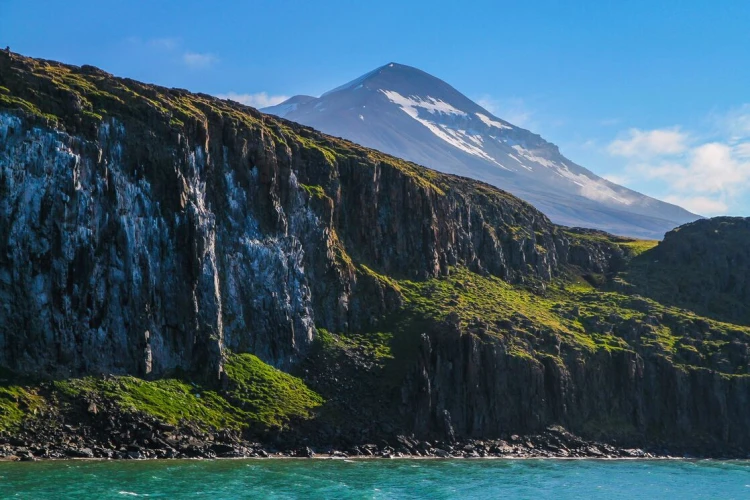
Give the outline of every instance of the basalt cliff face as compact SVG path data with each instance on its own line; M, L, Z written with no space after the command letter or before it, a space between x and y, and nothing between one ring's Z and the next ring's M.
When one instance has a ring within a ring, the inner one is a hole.
M499 439L514 433L534 433L558 423L583 436L641 446L657 443L713 453L750 447L748 364L750 328L719 322L642 296L646 286L627 280L633 264L670 245L679 245L680 230L660 244L556 226L529 204L486 184L435 172L225 100L118 78L91 67L75 67L0 52L0 368L0 432L26 436L42 422L62 428L72 419L128 438L97 438L102 449L136 445L139 437L115 430L123 414L140 415L155 429L187 428L300 442L348 445L412 434L420 439ZM740 227L737 238L750 238Z
M732 217L718 217L711 220L700 220L683 226L667 233L662 244L658 248L634 261L620 282L625 290L634 290L665 303L676 305L719 320L750 326L750 248L747 237L750 232L750 218Z
M312 343L315 325L337 331L361 328L386 310L386 304L373 303L371 294L384 295L383 287L357 269L360 262L389 275L423 279L444 275L450 266L461 265L518 283L531 279L547 281L566 263L568 242L550 222L528 205L490 187L440 175L270 117L228 102L118 80L89 68L74 73L64 66L5 56L0 83L59 119L4 111L1 124L2 239L3 364L21 372L55 374L108 373L161 374L203 366L218 373L223 348L254 352L275 365L290 366ZM93 116L97 105L130 106L111 116ZM84 82L98 87L89 111Z

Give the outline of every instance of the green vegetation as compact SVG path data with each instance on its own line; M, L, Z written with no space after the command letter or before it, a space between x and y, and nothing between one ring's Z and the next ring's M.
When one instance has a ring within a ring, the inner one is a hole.
M447 185L444 175L394 157L365 148L345 140L327 137L311 129L294 125L260 113L239 103L202 94L193 94L180 89L170 89L115 77L96 68L85 66L80 68L55 62L29 58L14 54L11 58L4 58L0 63L0 107L18 110L41 119L46 123L80 134L94 136L101 121L107 117L115 118L135 131L147 124L153 129L163 123L167 128L206 127L210 120L220 119L238 129L260 131L277 145L287 145L303 157L318 157L331 168L335 168L338 162L343 160L373 167L394 168L412 178L418 186L442 196Z
M654 248L659 244L659 240L634 240L632 241L619 242L618 244L622 249L628 253L633 257L637 257L643 253Z
M394 280L360 264L357 270L402 295L403 308L383 320L372 332L334 333L319 328L316 338L317 362L332 366L355 358L354 370L366 370L361 389L376 394L390 394L405 375L421 332L427 331L438 322L457 322L464 334L489 335L501 339L509 354L537 363L549 358L561 365L568 363L572 354L589 355L598 352L630 351L663 357L681 370L712 369L725 376L747 375L747 363L738 360L733 345L750 343L750 328L718 322L638 296L596 289L583 280L564 280L551 284L543 294L509 284L496 277L479 275L464 268L452 268L448 276L422 281ZM0 431L17 427L26 417L58 400L67 405L105 402L116 405L123 411L143 414L170 425L193 425L203 429L251 429L255 431L285 427L295 420L312 418L320 413L343 424L346 420L346 408L339 402L327 409L324 399L298 378L267 365L252 354L228 354L225 364L226 382L221 390L176 378L147 381L127 376L100 378L90 377L53 382L50 388L0 385ZM621 422L609 421L590 425L628 434ZM339 391L328 381L323 394ZM384 404L380 395L367 404Z
M559 316L553 311L554 302L550 299L513 286L496 277L478 275L463 268L452 268L450 276L421 282L401 281L400 286L409 310L421 317L441 321L454 314L461 326L468 331L479 328L485 332L507 339L519 348L511 351L522 356L528 354L528 340L539 345L546 336L553 335L579 348L594 350L597 346L597 340L585 334L580 323Z
M229 386L224 390L196 384L185 380L172 378L149 381L129 376L89 377L60 380L49 384L21 386L0 386L0 431L11 430L40 409L57 401L62 402L61 411L74 405L86 407L89 403L115 405L125 412L143 414L170 425L192 425L204 430L219 429L251 429L260 431L285 427L293 420L312 418L314 409L323 403L323 399L304 384L301 380L268 365L255 356L248 354L230 354L225 365Z
M318 328L316 340L320 346L327 350L341 350L354 352L382 364L386 360L394 358L391 345L394 335L389 332L372 332L360 333L334 334L325 329Z
M182 422L189 422L203 428L242 428L245 424L244 414L230 405L216 392L203 390L199 387L177 379L166 379L151 381L146 381L133 377L124 376L104 379L91 377L54 382L55 388L70 398L82 398L86 400L102 399L116 403L123 411L143 413L169 424L176 425Z
M319 199L329 199L322 186L317 185L312 185L300 184L300 187L303 188L310 198Z
M702 220L685 226L668 234L656 250L644 253L633 259L625 269L613 278L612 288L632 294L637 293L651 298L661 303L688 309L700 315L731 323L750 326L750 288L747 283L750 272L750 221L742 218L720 218L713 220Z
M731 341L736 340L744 344L750 342L750 328L716 321L699 316L689 311L664 305L647 298L615 292L598 290L578 284L557 286L550 294L561 300L555 309L562 316L574 318L583 325L587 332L609 332L630 349L642 352L652 352L665 357L678 365L711 368L721 372L747 373L748 364L728 361L735 358L732 352Z
M209 115L218 116L245 126L258 128L261 123L258 117L244 111L243 106L204 95L197 95L178 90L142 84L131 80L118 79L100 70L90 67L78 67L13 55L12 60L5 60L0 76L0 82L5 90L0 95L0 107L19 109L31 115L55 122L56 126L86 134L91 133L106 115L124 122L131 120L154 122L148 115L157 114L173 127L183 126L188 123L205 123Z
M310 418L313 410L324 402L320 396L308 388L302 380L267 365L254 355L248 354L230 355L225 365L225 371L231 383L226 397L241 408L251 422L267 427L284 427L291 419Z
M285 129L285 132L299 141L304 148L309 153L316 153L320 155L328 165L332 166L335 165L337 156L336 152L330 148L322 145L314 139L300 134L296 134L290 129Z
M661 355L678 365L710 368L735 374L747 372L747 364L729 362L733 357L730 344L734 340L750 344L750 328L714 321L674 307L668 307L646 298L599 290L582 280L562 281L552 285L544 294L538 294L509 284L495 277L478 275L462 268L453 268L450 276L421 282L399 281L399 287L406 301L405 310L424 319L440 321L455 317L465 332L481 332L503 338L508 344L510 353L519 357L557 356L557 350L549 348L559 343L575 350L590 352L600 350L613 351L624 350Z
M4 385L0 385L0 432L12 430L19 426L27 414L33 415L45 405L44 399L36 394L33 390L19 386Z
M400 287L397 281L385 275L377 273L368 267L363 264L358 266L358 269L361 274L375 280L381 284L385 288L389 288L394 290L397 292L401 291Z
M621 251L626 258L634 258L655 247L660 243L656 240L641 240L613 235L608 233L596 230L568 229L563 231L573 244L584 245L584 246L592 244L599 246Z
M52 114L44 113L32 103L23 99L10 95L8 95L4 94L0 94L0 107L5 107L13 109L18 109L47 121L52 125L56 125L58 118Z

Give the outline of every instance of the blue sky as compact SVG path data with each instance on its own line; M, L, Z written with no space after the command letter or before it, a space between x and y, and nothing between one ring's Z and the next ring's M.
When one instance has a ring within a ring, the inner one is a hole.
M167 2L133 0L125 2L0 0L0 44L26 55L100 67L117 75L212 94L238 94L248 103L261 107L297 93L316 95L390 61L413 65L445 80L504 119L537 132L558 145L566 156L599 174L647 194L675 202L701 214L750 214L750 1L528 1L325 1Z

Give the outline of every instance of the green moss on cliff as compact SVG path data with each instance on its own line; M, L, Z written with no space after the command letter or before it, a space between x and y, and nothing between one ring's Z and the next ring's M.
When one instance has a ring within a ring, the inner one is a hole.
M325 329L319 328L317 331L317 336L316 340L319 347L329 351L342 350L349 351L355 354L364 356L366 358L381 363L389 359L393 359L392 343L394 334L390 332L363 332L334 334Z
M584 281L575 280L559 282L540 294L513 286L496 277L478 275L464 268L452 268L449 276L420 282L401 281L397 284L406 301L404 312L417 317L437 321L457 321L462 331L489 334L504 339L510 353L515 356L537 359L544 356L559 355L557 344L585 352L626 350L662 356L677 365L711 368L723 373L747 373L749 360L732 350L733 341L744 345L750 342L750 328L714 321L677 308L665 306L649 299L596 289Z
M321 186L317 185L312 185L300 184L300 187L307 193L310 198L324 199L328 198L324 190Z
M601 231L589 229L574 228L576 229L565 229L563 232L572 244L585 246L594 245L603 248L609 248L611 251L622 252L624 258L631 259L657 246L659 242L656 240L642 240L618 236Z
M335 165L337 155L335 151L328 147L322 145L315 141L315 140L300 134L295 134L290 128L285 128L284 130L289 136L294 138L301 143L308 152L309 153L316 153L320 155L328 165L332 166Z
M236 127L260 131L277 145L291 146L303 156L317 157L331 168L335 168L339 159L348 158L363 163L397 169L415 181L417 185L437 194L444 194L445 176L408 162L360 146L345 140L325 136L312 129L262 114L251 108L230 100L224 100L203 94L193 94L180 89L170 89L116 77L91 66L79 67L2 52L0 59L0 108L19 110L44 121L51 126L95 138L97 128L105 117L115 118L128 126L155 128L163 125L172 128L205 128L210 119L220 119Z
M114 405L124 412L142 414L169 425L192 425L205 430L250 428L257 431L285 427L292 421L311 418L315 409L323 403L323 399L305 385L302 380L270 366L251 354L229 354L226 364L227 383L225 389L210 387L175 378L148 381L129 376L89 377L60 380L50 384L0 385L0 432L13 429L42 408L60 403L55 409L65 412L74 407L86 409L91 402L103 408Z
M18 97L4 94L0 94L0 108L4 107L7 108L20 110L44 120L48 121L50 125L54 126L59 119L55 116L48 113L44 113L36 106L30 102Z
M574 285L555 286L549 294L560 301L555 309L558 314L576 321L583 325L587 333L593 336L604 334L616 337L631 349L639 352L659 354L677 365L715 369L721 373L748 373L748 355L732 347L734 341L743 346L750 343L750 328L717 321L699 316L689 311L664 305L647 298Z
M643 253L656 247L660 242L656 240L634 240L632 241L619 242L618 245L623 249L629 252L633 257L637 257Z
M585 334L581 325L558 315L554 311L555 302L547 298L513 286L496 277L478 275L464 268L452 268L449 277L428 280L423 282L405 281L398 282L408 304L408 309L419 316L440 321L446 320L450 315L456 316L462 328L470 331L476 329L515 341L522 337L534 339L549 334L578 347L591 350L596 348L597 343L595 339ZM519 347L515 352L527 350Z
M688 309L702 316L707 316L718 320L750 326L750 218L730 217L721 217L713 219L696 221L669 232L658 246L635 259L614 279L613 288L629 294L638 293L662 303Z
M202 428L240 428L246 425L248 416L228 403L221 395L214 391L204 390L200 387L178 379L166 379L151 381L146 381L133 377L124 376L101 379L92 377L55 382L55 388L70 398L82 398L88 400L104 400L116 403L123 411L142 413L168 424L176 425L182 422L189 422Z
M397 281L385 275L376 272L363 264L358 267L358 271L362 274L380 283L383 288L388 288L396 291L397 292L401 291L400 287Z
M11 385L0 385L0 432L7 431L11 431L19 426L27 415L32 415L44 407L46 404L45 400L32 389L24 387Z
M317 394L306 386L302 380L272 367L263 362L256 356L249 354L230 355L225 365L225 370L230 382L226 395L228 399L241 408L247 415L252 423L259 424L266 427L282 427L293 419L310 418L314 409L325 401Z

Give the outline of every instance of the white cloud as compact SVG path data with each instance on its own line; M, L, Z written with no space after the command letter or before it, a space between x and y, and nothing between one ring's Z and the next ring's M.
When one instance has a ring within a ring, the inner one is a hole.
M738 158L742 159L746 159L750 160L750 141L745 143L741 143L734 146L734 153Z
M147 39L143 39L137 36L130 36L125 39L125 43L129 45L136 50L141 51L152 51L155 49L164 52L170 52L176 50L181 44L181 39L173 37L163 37Z
M192 68L197 69L203 69L209 67L218 61L218 59L214 54L208 53L200 53L187 51L183 54L182 59L183 63Z
M595 139L587 139L582 144L581 142L580 147L585 150L594 150L598 149L598 141Z
M734 154L734 150L731 146L716 142L711 142L693 148L679 161L665 161L637 165L635 169L642 174L651 179L660 179L668 183L672 190L684 195L697 193L719 195L726 197L733 197L750 188L750 161L738 157Z
M215 54L192 51L183 46L183 42L180 38L172 37L160 37L148 39L143 39L136 36L126 37L124 41L128 46L130 50L136 51L146 57L150 56L155 57L167 58L171 63L180 63L192 69L204 69L210 67L220 60Z
M623 184L624 178L652 180L663 185L662 198L701 215L714 215L727 212L741 206L742 200L750 196L750 142L736 142L736 135L722 140L700 141L694 136L681 132L679 128L649 130L629 129L626 137L611 142L606 150L613 156L623 156L630 159L623 171L607 176L608 180Z
M676 128L668 129L660 129L645 131L634 128L628 131L625 138L615 140L610 143L608 147L609 153L617 156L646 158L656 156L680 154L687 149L688 136Z
M488 95L484 95L475 100L478 104L494 115L514 125L521 127L529 127L532 120L533 112L528 109L523 100L518 98L498 99L492 97Z
M750 178L750 162L743 161L739 158L736 158L732 147L724 144L714 142L699 146L691 151L689 164L683 176L677 180L677 186L700 192L716 193L725 192L730 195L734 195L737 190L746 189Z
M270 95L265 92L261 92L252 94L241 94L233 92L230 92L225 94L217 94L218 98L232 100L243 104L257 108L261 108L276 105L290 98L284 95Z
M162 38L158 38L152 39L147 42L152 47L169 51L176 49L180 45L181 41L177 38L166 37Z
M719 119L724 129L730 134L730 141L738 141L743 139L750 138L750 104L745 104L730 111L723 117Z

